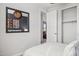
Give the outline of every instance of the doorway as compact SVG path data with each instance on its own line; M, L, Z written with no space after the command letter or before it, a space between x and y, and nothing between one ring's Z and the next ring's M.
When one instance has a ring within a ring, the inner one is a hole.
M47 16L45 12L41 12L41 43L45 43L47 39L47 23L46 18Z

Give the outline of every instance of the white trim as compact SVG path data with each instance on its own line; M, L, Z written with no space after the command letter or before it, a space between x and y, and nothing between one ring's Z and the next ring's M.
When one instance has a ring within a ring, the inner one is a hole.
M14 55L11 56L22 56L24 52L18 52L20 53L17 53Z

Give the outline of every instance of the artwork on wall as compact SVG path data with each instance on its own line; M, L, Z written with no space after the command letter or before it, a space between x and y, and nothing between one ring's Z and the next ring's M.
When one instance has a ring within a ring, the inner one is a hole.
M7 7L6 8L6 31L7 33L11 33L24 32L29 32L29 13L27 12L22 11L15 9Z

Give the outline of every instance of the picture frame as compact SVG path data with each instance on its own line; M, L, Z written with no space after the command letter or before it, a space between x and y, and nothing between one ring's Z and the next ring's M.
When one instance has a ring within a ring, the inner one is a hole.
M17 9L9 8L11 7L6 7L6 33L16 33L25 32L29 32L29 13L27 12L22 11Z

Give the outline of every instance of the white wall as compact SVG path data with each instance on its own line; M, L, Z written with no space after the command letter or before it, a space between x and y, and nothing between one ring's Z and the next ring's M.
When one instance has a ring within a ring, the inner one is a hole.
M22 52L28 48L33 46L36 45L40 44L41 40L40 42L41 38L40 40L41 36L40 38L41 33L40 35L41 31L40 33L41 29L40 27L41 27L40 23L41 25L40 21L41 22L40 18L40 14L41 8L38 7L34 4L29 4L31 3L27 4L0 4L0 55L14 55L18 53ZM31 13L30 14L29 27L30 31L29 32L21 33L6 33L6 7L5 9L6 6L9 7L16 9L22 10L23 11Z
M54 10L58 10L58 42L62 42L62 12L60 12L64 9L72 7L77 6L77 39L79 39L79 4L75 3L68 3L64 4L65 3L61 4L57 4L52 6L51 8L47 8L47 12L50 12Z

